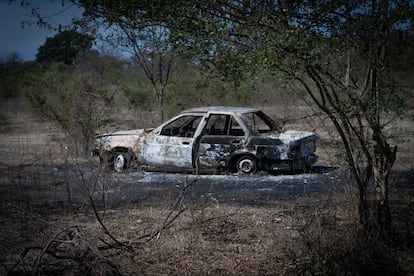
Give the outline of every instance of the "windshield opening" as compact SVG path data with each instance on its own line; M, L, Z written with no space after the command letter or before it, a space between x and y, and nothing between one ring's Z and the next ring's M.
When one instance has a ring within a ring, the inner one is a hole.
M243 117L247 122L253 129L257 130L258 133L266 133L274 131L279 131L280 129L276 123L268 116L264 113L260 111L255 112L247 113L243 114Z

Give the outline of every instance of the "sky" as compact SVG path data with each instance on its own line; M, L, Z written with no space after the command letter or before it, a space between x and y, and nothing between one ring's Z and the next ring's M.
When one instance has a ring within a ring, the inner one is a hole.
M58 31L36 26L36 20L31 14L32 8L38 8L42 16L48 16L49 20L53 26L65 25L71 22L72 17L81 16L81 12L75 7L69 7L70 3L60 0L34 0L30 1L14 0L9 5L9 0L0 0L0 58L16 53L21 60L25 61L34 60L37 53L38 48L45 43L46 38L54 36ZM33 23L30 25L26 24L22 27L22 21ZM21 5L22 2L29 2L30 6ZM62 2L65 5L62 7Z

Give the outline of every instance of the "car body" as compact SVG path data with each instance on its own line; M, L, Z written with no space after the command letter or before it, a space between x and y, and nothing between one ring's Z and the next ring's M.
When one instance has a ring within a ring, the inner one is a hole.
M102 161L107 161L114 170L120 172L132 165L147 168L169 171L181 171L193 173L227 171L251 174L259 170L263 170L271 172L286 171L302 171L308 168L317 161L315 142L317 138L316 134L312 132L288 130L288 131L281 130L273 120L259 109L244 107L212 106L194 108L184 111L154 129L145 129L121 131L97 135L93 154L100 156Z

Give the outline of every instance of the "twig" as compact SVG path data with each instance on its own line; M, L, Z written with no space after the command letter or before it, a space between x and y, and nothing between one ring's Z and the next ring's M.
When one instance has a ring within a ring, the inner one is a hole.
M98 248L86 238L78 226L72 226L62 231L61 231L48 240L44 247L40 248L41 250L37 256L33 266L34 266L32 275L40 275L41 271L40 270L43 265L57 265L52 263L48 264L43 262L44 257L46 254L58 260L63 260L74 261L80 265L88 266L92 264L98 263L102 275L118 275L120 274L115 264L102 255ZM61 245L64 245L64 247L68 253L65 255L61 255L57 254L58 250ZM91 261L85 264L85 260L88 261L87 257L91 255L87 254L90 253L99 261ZM24 257L30 249L25 249L25 250L22 260ZM69 263L67 267L73 267L73 263ZM72 246L66 246L68 245L74 245Z
M13 204L9 203L6 205L16 209L17 210L39 221L52 227L56 229L62 229L60 228L54 224L50 222L39 217L39 216L25 210Z
M78 167L80 174L82 182L81 183L86 190L87 190L88 198L96 218L98 222L102 228L105 234L117 244L130 250L133 250L132 246L126 243L120 241L112 235L102 220L98 212L90 190L89 189L86 184L86 179L84 178L84 174L81 172L79 167ZM96 187L98 179L98 177L96 177L94 185L94 187Z
M35 263L35 267L33 271L33 275L38 275L39 270L42 263L43 256L49 251L49 249L53 243L56 243L56 240L58 236L70 230L71 229L73 229L73 227L68 228L54 235L52 239L49 239L49 240L38 255L37 255Z
M193 184L197 180L195 180L190 183L184 186L184 187L179 196L170 210L168 214L165 218L161 224L157 229L150 233L142 235L137 239L140 240L145 239L144 243L150 241L154 239L159 239L163 231L171 227L175 221L187 208L183 208L184 202L186 198L188 190ZM178 209L178 211L172 218L173 212Z

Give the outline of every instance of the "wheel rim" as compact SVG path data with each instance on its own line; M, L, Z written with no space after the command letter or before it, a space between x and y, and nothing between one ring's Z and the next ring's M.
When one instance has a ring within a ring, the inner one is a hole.
M114 170L117 172L122 172L124 170L125 164L125 159L123 155L124 154L119 154L115 156L114 161Z
M252 173L255 171L256 167L255 161L249 158L247 158L240 160L238 163L238 171L243 173L248 174Z

